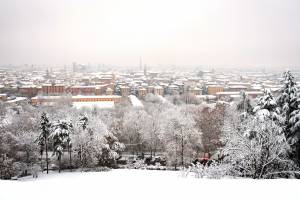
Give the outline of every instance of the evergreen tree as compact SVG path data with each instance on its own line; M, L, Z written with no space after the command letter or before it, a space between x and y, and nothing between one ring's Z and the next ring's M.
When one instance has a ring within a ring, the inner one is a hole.
M260 98L257 104L254 108L253 110L254 114L262 119L263 118L268 118L275 121L279 123L280 122L279 109L276 100L269 89L268 91L268 89L264 91L264 95L261 97Z
M282 123L285 135L288 141L291 146L291 157L300 165L300 144L299 140L300 136L300 100L296 82L293 76L290 71L286 71L284 75L283 85L281 89L281 93L277 100L277 103L280 107L280 113L283 119Z
M292 115L291 115L293 112L298 110L299 103L297 95L298 95L298 92L294 78L290 71L288 71L284 73L284 77L283 86L281 89L281 93L277 100L277 103L280 108L280 112L284 120L283 123L285 131L285 136L286 134L287 139L293 137L293 133L291 131L293 124L291 123L290 122Z
M61 170L61 158L63 154L65 148L66 146L70 156L70 168L71 166L71 145L72 145L70 136L72 131L73 126L72 125L70 122L64 120L56 122L53 126L53 131L50 136L53 142L53 148L54 150L53 155L54 153L57 157L59 162L59 173Z
M248 96L245 92L246 91L241 91L240 96L241 94L241 99L237 104L237 111L241 112L241 114L245 117L249 114L253 114L253 108L251 104L251 102Z
M40 147L41 162L42 162L42 158L44 150L45 150L46 158L46 170L48 175L49 167L48 150L49 144L49 140L51 124L45 112L43 112L41 116L40 125L40 130L41 130L40 134L36 140L36 142Z
M289 121L290 133L289 138L288 136L288 141L291 146L292 152L291 151L291 155L295 160L299 167L300 165L300 104L298 107L298 110L296 110L291 113L291 117ZM298 102L300 99L300 98L298 98Z

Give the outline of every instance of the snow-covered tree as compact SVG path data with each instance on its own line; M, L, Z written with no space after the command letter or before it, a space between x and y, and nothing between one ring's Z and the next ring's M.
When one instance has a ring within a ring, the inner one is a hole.
M50 135L51 140L52 138L53 146L53 153L57 156L59 163L59 173L61 170L61 158L63 154L65 148L67 148L68 151L70 156L70 167L71 165L71 135L73 126L72 126L71 122L70 122L66 120L59 120L53 124L53 129Z
M94 166L96 163L95 159L94 154L95 153L93 148L94 142L94 138L93 133L88 127L89 125L87 116L84 116L85 120L81 120L84 118L80 117L79 122L77 125L76 123L74 127L73 144L73 148L74 150L77 154L79 160L79 164L81 168L81 169ZM84 123L81 122L85 121L84 122Z
M241 91L240 94L241 98L239 102L237 102L237 110L242 114L240 115L244 118L248 116L250 113L250 115L253 114L253 108L251 104L251 101L249 97L245 92L246 91Z
M161 135L161 139L165 144L165 148L170 164L174 166L176 170L178 165L184 166L187 162L185 158L190 157L191 159L192 154L191 149L192 151L191 144L194 142L200 142L199 138L201 137L200 133L195 129L195 122L193 116L190 112L187 112L186 106L175 106L170 108L161 116L164 124L163 129L163 134ZM187 161L191 163L191 160Z
M296 82L293 76L289 70L284 73L283 85L281 89L281 93L278 98L277 103L280 108L280 112L283 119L283 123L285 135L288 141L291 146L291 155L299 165L300 163L300 140L299 142L300 136L300 94L298 90Z
M81 122L82 116L79 120L79 123L74 127L75 131L74 130L73 143L74 149L78 156L81 168L94 167L98 165L109 166L114 163L120 157L120 153L124 150L125 146L121 143L119 141L117 137L107 129L107 126L96 116L85 116L86 120L85 126L83 127Z
M263 96L259 98L259 100L256 106L254 107L253 111L255 114L257 116L262 119L267 118L278 121L280 124L281 119L279 113L280 115L280 111L278 106L276 102L276 100L269 89L266 89Z
M221 149L224 156L225 154L224 162L231 165L229 172L230 175L235 176L249 177L257 179L262 178L270 178L291 176L295 175L295 167L293 161L288 158L289 146L285 138L282 128L272 120L268 118L259 118L255 116L249 117L242 122L240 122L238 118L228 116L226 122L222 139L225 146Z
M87 128L88 120L87 116L83 115L81 115L79 119L79 123L77 124L83 129L81 130L85 130Z
M160 114L158 110L153 110L146 116L144 125L142 129L142 131L144 135L145 140L147 144L148 149L150 152L150 157L155 156L155 155L161 143L160 136L162 132L162 127L161 123Z
M48 154L49 142L49 138L51 131L51 124L45 112L43 112L41 116L40 125L40 133L36 141L40 147L41 163L42 161L42 157L45 150L46 158L46 170L48 175L49 163Z
M103 141L101 156L98 157L99 161L100 164L106 166L110 166L110 165L115 163L115 161L119 158L122 151L124 151L125 147L125 145L124 144L119 142L118 138L114 136L111 132L106 132L104 136L103 135L102 143Z
M210 106L206 104L196 109L195 110L194 118L196 123L196 127L199 132L202 132L202 143L201 150L207 153L212 153L218 149L221 145L220 140L222 129L224 122L224 116L225 106L219 103L214 106Z
M145 119L146 119L148 114L143 110L139 109L132 109L125 113L123 126L125 131L124 133L126 136L126 141L127 139L126 145L129 151L130 150L133 154L137 153L139 154L143 153L145 145L145 135L143 132L145 122L146 124Z
M291 117L289 121L290 130L290 134L288 138L287 138L289 143L291 146L291 153L292 157L297 163L300 168L300 104L298 107L298 110L294 110L290 115Z
M13 169L13 159L7 157L7 155L3 154L1 155L0 156L0 179L11 179L11 177L15 175L15 171Z

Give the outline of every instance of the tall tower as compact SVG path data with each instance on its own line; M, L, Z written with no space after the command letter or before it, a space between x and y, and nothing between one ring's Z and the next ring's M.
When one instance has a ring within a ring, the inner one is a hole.
M144 68L144 74L146 77L147 73L147 65L145 63Z
M73 62L73 72L77 72L77 66L76 62Z
M142 66L142 57L140 55L140 70L141 72L143 67Z

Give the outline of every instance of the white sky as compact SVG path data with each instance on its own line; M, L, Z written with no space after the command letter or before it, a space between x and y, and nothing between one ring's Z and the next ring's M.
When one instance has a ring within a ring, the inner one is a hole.
M258 65L278 66L283 65L300 66L300 0L294 0L0 0L0 64L70 64L74 61L81 63L100 63L126 65L138 65L140 56L144 57L143 62L149 65L164 64L191 65L207 64L212 65L241 65L245 66Z

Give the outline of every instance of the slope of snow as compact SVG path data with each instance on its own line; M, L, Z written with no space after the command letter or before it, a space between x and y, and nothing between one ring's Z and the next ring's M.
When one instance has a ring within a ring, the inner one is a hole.
M0 181L0 200L7 200L21 199L36 200L71 199L69 200L80 199L88 200L95 199L127 199L131 200L158 199L217 199L221 200L226 199L234 200L275 199L299 200L299 195L298 190L300 186L299 180L286 180L282 179L272 180L232 179L211 180L209 179L183 178L180 172L166 171L132 170L120 169L107 172L87 172L83 173L77 172L66 172L59 174L56 173L47 175L43 174L39 179L25 178L20 181Z
M130 95L128 96L133 107L143 107L143 105L141 101L135 96L134 95Z

